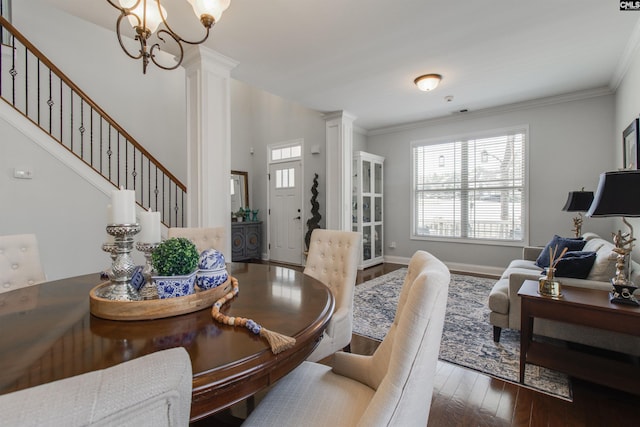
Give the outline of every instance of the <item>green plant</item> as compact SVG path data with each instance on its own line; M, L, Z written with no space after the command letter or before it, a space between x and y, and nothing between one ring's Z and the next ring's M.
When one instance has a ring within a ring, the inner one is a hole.
M157 274L161 276L166 276L187 275L195 271L198 265L199 258L199 254L194 243L187 239L182 237L168 239L159 244L152 254L152 263Z

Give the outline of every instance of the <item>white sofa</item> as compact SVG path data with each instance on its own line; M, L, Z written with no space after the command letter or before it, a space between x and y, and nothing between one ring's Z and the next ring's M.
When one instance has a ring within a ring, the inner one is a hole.
M543 270L536 265L536 259L544 248L538 247L523 247L523 258L512 261L492 288L489 298L490 315L489 320L494 329L494 341L499 342L501 331L504 328L519 330L521 321L521 301L517 293L525 280L538 280ZM540 335L640 356L640 338L634 336L537 318L534 325L534 333ZM613 251L614 244L593 233L586 233L582 236L586 242L583 251L596 252L596 259L587 279L580 279L563 277L558 279L562 285L605 290L611 290L612 286L610 280L615 274L615 265L616 255ZM636 284L640 283L640 266L631 260L631 280ZM635 295L640 296L637 290Z

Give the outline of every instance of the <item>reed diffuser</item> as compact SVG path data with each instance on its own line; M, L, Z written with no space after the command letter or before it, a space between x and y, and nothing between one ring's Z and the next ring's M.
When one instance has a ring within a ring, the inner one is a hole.
M555 247L550 249L550 261L549 266L546 270L546 274L543 274L539 279L539 286L538 291L541 295L559 299L562 295L561 290L561 283L555 279L555 275L556 267L561 258L564 256L568 249L565 246L559 256L557 256L558 249L557 244Z

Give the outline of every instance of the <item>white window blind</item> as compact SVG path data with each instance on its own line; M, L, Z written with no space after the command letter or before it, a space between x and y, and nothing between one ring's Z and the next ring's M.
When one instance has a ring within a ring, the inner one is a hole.
M432 237L457 239L515 241L524 241L524 222L525 156L526 130L520 129L480 138L469 138L437 144L416 143L412 144L414 210L413 215L413 238Z

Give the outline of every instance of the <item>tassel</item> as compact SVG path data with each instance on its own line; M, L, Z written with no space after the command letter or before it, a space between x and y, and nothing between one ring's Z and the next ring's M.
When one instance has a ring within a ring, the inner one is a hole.
M236 278L231 277L232 286L232 290L223 297L216 301L212 307L211 314L214 320L227 325L244 327L253 333L267 340L274 355L293 347L297 341L294 338L268 330L250 319L239 317L230 317L220 313L220 308L228 301L234 298L239 292L239 286Z
M260 336L266 339L270 346L273 353L276 354L291 348L295 345L296 341L295 338L290 337L276 332L271 331L263 327L262 327L260 331Z

